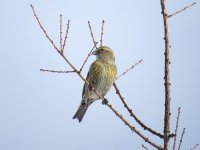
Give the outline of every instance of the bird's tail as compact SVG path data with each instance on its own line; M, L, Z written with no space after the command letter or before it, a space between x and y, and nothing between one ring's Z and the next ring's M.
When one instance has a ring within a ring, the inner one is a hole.
M77 111L73 117L73 119L76 119L76 117L79 121L80 123L83 118L88 108L91 103L85 102L83 99Z

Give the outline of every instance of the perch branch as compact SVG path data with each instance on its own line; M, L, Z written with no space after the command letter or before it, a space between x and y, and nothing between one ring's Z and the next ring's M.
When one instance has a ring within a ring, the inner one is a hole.
M168 19L169 18L180 13L181 12L182 12L196 4L196 2L193 2L193 3L175 12L170 15L168 15Z
M178 150L180 150L183 139L183 137L185 133L185 128L183 128L183 130L180 140Z
M178 113L176 123L175 134L174 139L173 150L175 150L176 144L177 132L179 123L180 111L180 106L178 109Z
M115 82L113 85L116 91L116 95L117 93L124 106L128 111L130 113L130 117L131 115L139 125L143 128L145 129L143 130L147 130L151 133L161 138L165 137L162 135L162 134L155 131L149 127L148 127L140 120L138 118L133 112L132 109L129 108L129 107L122 96L116 84Z
M126 70L115 79L117 80L126 74L136 66L142 62L143 60L142 59L140 60L133 65L129 68Z

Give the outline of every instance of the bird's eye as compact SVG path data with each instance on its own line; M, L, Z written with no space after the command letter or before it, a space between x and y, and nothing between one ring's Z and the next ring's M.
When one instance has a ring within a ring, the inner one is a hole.
M102 52L105 50L101 49L99 50Z

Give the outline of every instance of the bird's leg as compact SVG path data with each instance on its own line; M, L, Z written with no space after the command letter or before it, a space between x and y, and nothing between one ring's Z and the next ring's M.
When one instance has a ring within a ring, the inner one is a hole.
M94 86L96 82L96 81L91 82L93 83L90 82L88 86L88 88L91 92L92 91Z
M105 97L104 100L102 102L103 106L104 105L108 104L108 101Z
M89 91L92 91L92 88L93 86L90 82L88 86Z

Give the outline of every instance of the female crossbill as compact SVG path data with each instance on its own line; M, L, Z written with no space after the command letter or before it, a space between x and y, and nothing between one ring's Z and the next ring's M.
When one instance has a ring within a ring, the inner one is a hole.
M89 85L85 83L83 88L82 95L82 100L80 105L78 109L73 118L73 119L77 118L80 123L85 113L86 112L88 107L96 100L100 99L98 95L93 91L92 87L96 89L96 90L100 95L104 97L109 90L113 84L116 78L117 72L117 68L115 64L115 57L113 52L109 47L105 46L102 46L100 47L91 54L96 55L96 59L91 65L86 79L89 83Z

